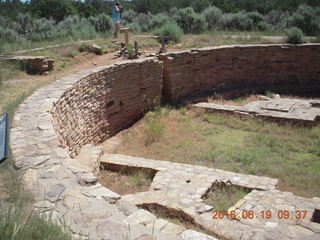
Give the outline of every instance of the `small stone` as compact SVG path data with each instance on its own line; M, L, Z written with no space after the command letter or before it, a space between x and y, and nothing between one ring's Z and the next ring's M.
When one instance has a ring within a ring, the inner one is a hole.
M218 239L208 235L192 230L187 230L185 231L180 235L182 239L183 240L218 240Z
M278 226L278 223L274 222L266 222L265 225L265 227L270 228L274 228Z
M134 225L141 224L146 225L150 223L151 223L156 220L156 217L154 215L147 211L143 209L139 209L139 210L135 212L130 215L125 219L123 221L129 225Z
M177 235L181 234L182 232L186 230L186 228L180 225L174 224L170 222L166 225L166 226L164 230L162 232L166 234L170 234Z
M46 195L49 201L54 202L59 199L61 195L65 188L62 184L58 183L60 184L58 184L51 186L50 190L47 193L46 191Z
M78 173L76 174L77 178L78 181L81 186L86 186L93 185L97 183L97 177L96 177L91 173Z

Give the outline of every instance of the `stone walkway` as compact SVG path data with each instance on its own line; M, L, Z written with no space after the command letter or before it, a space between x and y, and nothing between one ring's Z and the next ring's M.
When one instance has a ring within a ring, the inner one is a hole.
M242 106L223 105L219 104L209 103L203 102L196 104L192 105L192 107L205 109L206 111L213 112L221 112L238 114L244 116L248 115L252 115L256 117L261 117L269 120L289 122L303 124L312 126L319 122L320 116L320 100L307 100L289 99L281 98L275 99L269 98L268 100L262 101L255 101Z
M309 221L315 209L319 207L320 202L319 198L308 199L296 196L291 193L275 190L278 180L264 177L260 177L240 174L214 169L204 167L138 158L122 155L111 155L103 155L100 160L101 164L112 170L119 170L124 167L128 167L138 169L152 170L156 171L155 176L148 192L144 192L122 196L117 204L124 205L129 203L146 208L157 208L169 213L174 211L176 215L181 216L187 221L189 221L200 226L208 232L229 239L319 239L320 235L320 224ZM228 219L225 217L222 219L212 219L213 215L212 213L213 207L204 204L204 200L207 193L215 186L222 183L233 185L253 190L250 193L233 206L229 211L233 210L240 216L239 219ZM253 211L254 215L254 219L249 219L241 214L245 211ZM261 211L267 212L269 209L273 216L269 219L263 217ZM306 215L304 219L297 219L296 215L301 211L306 211ZM289 211L290 215L288 219L281 219L283 211Z

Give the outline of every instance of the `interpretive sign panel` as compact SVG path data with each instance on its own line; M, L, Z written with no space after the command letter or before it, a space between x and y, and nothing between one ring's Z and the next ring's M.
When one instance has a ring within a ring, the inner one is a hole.
M0 162L4 161L8 156L8 124L8 115L6 114L0 117Z

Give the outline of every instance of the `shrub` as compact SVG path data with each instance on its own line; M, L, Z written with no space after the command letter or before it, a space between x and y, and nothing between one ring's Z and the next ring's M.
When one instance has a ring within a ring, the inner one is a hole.
M286 29L285 33L286 31L287 39L287 43L298 44L302 44L303 42L303 33L299 28L295 27L290 27L292 28Z
M263 31L265 31L268 27L265 21L265 19L263 15L257 12L250 12L246 14L248 15L247 16L253 21L253 29Z
M165 37L170 37L170 39L174 42L180 42L182 34L182 30L177 24L177 23L172 22L166 24L160 28L155 29L153 32L153 34L158 36Z
M133 22L134 18L136 18L138 14L133 10L131 9L124 11L123 16L123 23L124 25L129 24Z
M173 17L174 16L177 14L178 10L178 8L174 7L170 9L169 12L169 16Z
M195 12L192 7L187 7L189 8L179 9L175 17L175 19L178 24L183 30L186 33L191 33L198 34L204 32L207 28L207 24L203 16L200 15L196 13Z
M49 20L44 18L41 18L34 21L32 31L29 38L34 41L39 41L44 40L53 39L57 37L57 34L54 20L52 19Z
M167 15L166 15L162 13L161 13L159 14L158 14L152 17L152 18L149 25L149 29L151 30L162 27L164 25L170 22L172 22L172 18Z
M217 28L220 26L222 15L222 11L218 8L214 6L211 6L203 11L202 14L208 25L208 28L211 29Z
M100 14L95 17L91 17L89 18L89 22L94 26L96 31L98 32L105 33L111 31L113 27L113 23L111 17L103 13L101 14Z
M250 18L249 18L247 14L243 12L240 12L236 13L232 13L224 14L222 17L222 27L225 29L247 31L249 31L253 29L253 20Z
M277 10L271 10L265 17L266 23L270 25L276 30L282 30L287 26L288 22L289 14L288 12L284 12Z
M131 30L133 33L138 33L142 32L140 25L136 23L132 23L127 25Z
M317 9L315 9L310 6L304 4L299 6L298 10L288 19L288 26L291 27L296 27L301 29L305 34L312 35L317 35L320 31L320 20L318 15Z
M136 17L134 18L133 23L138 24L140 27L142 32L146 32L150 30L151 30L149 24L151 21L153 17L152 14L148 13L148 14L141 13Z
M156 112L155 111L154 115L148 117L145 126L145 145L148 146L157 141L163 136L165 128L165 126L161 117L161 114Z
M18 33L14 30L10 29L7 29L0 27L0 41L1 39L5 42L16 42L21 40L22 39Z
M79 47L79 49L78 47L79 52L89 52L90 50L90 46L88 44L82 43Z
M271 27L265 22L259 22L256 27L256 29L261 31L265 31L269 28Z

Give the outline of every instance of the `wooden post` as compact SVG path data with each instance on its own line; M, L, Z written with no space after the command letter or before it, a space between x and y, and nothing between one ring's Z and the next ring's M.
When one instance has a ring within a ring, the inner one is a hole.
M120 33L124 33L125 37L125 45L127 46L129 43L129 32L130 28L121 28L120 31Z
M134 41L135 55L135 57L138 57L139 53L138 46L138 42L136 41Z

